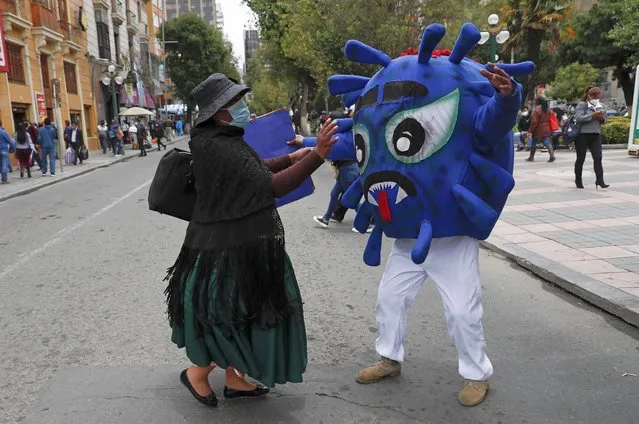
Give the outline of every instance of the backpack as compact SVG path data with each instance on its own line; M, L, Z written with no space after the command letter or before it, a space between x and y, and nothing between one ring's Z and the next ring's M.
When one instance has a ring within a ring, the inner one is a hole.
M553 111L550 111L549 114L549 126L551 131L554 132L559 130L559 128L557 116Z
M575 140L579 133L580 128L576 121L575 115L573 113L569 118L563 126L562 131L564 138L570 141Z

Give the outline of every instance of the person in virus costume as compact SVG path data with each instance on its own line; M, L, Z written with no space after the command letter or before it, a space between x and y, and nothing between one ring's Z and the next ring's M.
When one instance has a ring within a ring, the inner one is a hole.
M407 330L407 311L427 277L431 276L442 298L448 331L457 349L459 372L466 381L457 398L463 406L476 406L485 399L493 367L486 354L482 320L483 313L479 266L479 240L488 238L514 185L512 173L514 152L512 134L521 102L521 87L511 76L528 74L535 69L532 62L504 65L482 65L465 57L479 41L480 33L474 25L467 23L463 27L452 51L435 50L445 33L444 25L433 24L426 28L418 51L412 50L393 60L386 54L355 40L347 42L344 53L348 59L363 64L374 64L382 67L372 78L350 75L337 75L328 79L329 93L350 98L355 105L353 133L360 176L343 197L344 205L354 209L364 197L355 219L355 227L362 233L373 218L376 225L364 251L364 263L373 266L380 265L382 235L395 239L378 291L376 314L378 333L375 347L382 360L356 374L358 383L375 383L385 378L399 376L404 355L403 341Z

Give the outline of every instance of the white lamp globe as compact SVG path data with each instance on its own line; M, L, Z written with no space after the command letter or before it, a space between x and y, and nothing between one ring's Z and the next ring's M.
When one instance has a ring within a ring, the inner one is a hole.
M106 86L110 85L111 81L111 78L107 76L103 76L101 80L102 83Z
M498 24L499 20L499 16L496 14L492 14L488 17L488 21L489 25L493 26Z
M487 32L481 32L480 35L480 39L478 42L478 44L482 45L486 43L489 39L490 38L490 34Z
M496 36L496 40L499 44L503 44L504 43L509 39L510 35L509 31L503 30Z
M110 64L107 69L108 71L108 72L112 73L115 72L115 68L116 69L114 65L112 64Z
M122 76L117 76L114 78L114 82L115 81L117 85L121 85L123 83L123 79Z

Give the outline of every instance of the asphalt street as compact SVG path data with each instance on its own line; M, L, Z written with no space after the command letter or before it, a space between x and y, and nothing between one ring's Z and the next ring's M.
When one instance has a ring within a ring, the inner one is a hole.
M384 269L366 267L361 259L367 236L351 233L352 212L343 224L333 224L326 230L315 227L311 216L324 212L332 182L328 165L315 174L316 194L280 210L286 228L288 252L294 263L304 300L309 344L309 366L304 383L276 387L266 400L221 401L218 410L209 410L194 401L179 381L178 372L188 364L184 354L170 342L170 330L166 321L162 279L181 247L186 223L148 211L146 196L160 153L153 153L0 203L1 228L0 237L0 422L44 424L161 423L504 423L580 423L635 424L639 422L639 330L534 277L500 257L482 250L482 272L487 350L495 368L488 400L477 408L467 409L458 405L455 394L461 385L454 349L445 329L440 297L428 281L411 308L403 376L376 385L360 386L353 380L356 371L374 361L376 287ZM218 371L213 377L213 385L220 393L224 374ZM384 248L387 253L392 241L384 240Z

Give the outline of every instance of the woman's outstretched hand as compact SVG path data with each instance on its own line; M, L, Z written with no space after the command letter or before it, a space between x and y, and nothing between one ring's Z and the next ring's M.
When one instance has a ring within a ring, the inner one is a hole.
M336 122L329 118L324 124L321 128L317 136L317 138L315 150L322 159L326 159L330 153L333 145L337 142L338 138L334 136L338 129L337 122Z
M289 155L293 164L297 163L298 162L313 150L313 148L309 147L305 147L307 148L301 148L298 150L290 154Z

